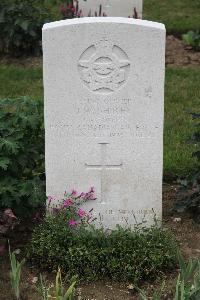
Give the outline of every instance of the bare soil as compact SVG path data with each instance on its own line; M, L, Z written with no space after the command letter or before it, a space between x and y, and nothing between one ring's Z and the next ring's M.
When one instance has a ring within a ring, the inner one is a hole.
M183 253L186 258L197 258L200 254L200 225L196 224L189 215L179 215L172 212L173 203L179 200L180 196L179 191L179 186L170 184L163 184L163 226L169 229L180 243L180 247ZM116 283L109 281L105 279L105 281L81 284L77 287L77 300L134 300L138 299L137 293L133 288L131 282L126 284ZM26 264L23 269L22 290L23 297L22 300L39 300L34 281L34 277L38 277L40 271L30 265ZM22 224L10 234L10 240L12 249L21 249L22 253L18 256L22 256L31 235L31 230L32 226L30 220ZM6 253L0 257L0 300L13 300L10 286L9 275L9 261ZM165 274L166 288L166 296L162 299L171 299L172 291L178 271L177 269L173 273ZM141 286L151 295L153 288L159 288L164 278L159 278L154 282L146 282ZM55 274L45 273L50 282L55 282ZM0 242L2 243L3 239Z
M3 55L5 56L0 56L0 64L7 65L13 65L19 67L29 68L33 68L42 67L42 56L38 56L22 57L12 57L8 55Z
M163 223L165 227L169 229L180 243L180 247L186 258L195 258L200 256L200 224L195 223L190 215L174 213L172 210L174 203L180 200L183 195L179 193L179 186L176 185L164 184L163 189Z
M195 52L191 47L187 46L183 43L183 41L172 35L168 35L166 41L166 65L169 66L200 66L200 52ZM8 56L2 56L4 57L0 57L0 64L8 64L15 65L17 66L30 68L35 67L42 67L42 57L27 57L15 58Z
M200 52L195 52L190 46L186 46L183 42L183 41L177 38L172 35L168 35L170 36L167 36L166 45L166 65L169 66L200 66Z

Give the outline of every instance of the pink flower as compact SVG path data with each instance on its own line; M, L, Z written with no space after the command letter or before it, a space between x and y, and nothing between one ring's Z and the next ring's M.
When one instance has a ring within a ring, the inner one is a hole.
M61 13L65 13L65 9L63 4L61 4L60 7L60 11Z
M71 199L65 199L63 205L64 209L65 208L69 207L72 203Z
M89 193L94 193L95 192L95 188L92 186L89 191Z
M76 196L77 195L77 191L73 189L71 193L72 196Z
M86 201L89 200L96 200L96 198L94 194L94 189L92 186L89 192L85 194L84 198Z
M86 215L86 213L84 209L82 208L80 208L78 212L79 217L82 218Z
M72 3L70 2L67 7L69 9L73 8L72 7Z
M50 205L53 200L54 202L55 198L52 196L48 196L47 200L48 198L48 205Z
M83 191L80 195L80 197L85 197L85 193Z
M60 209L58 208L53 208L53 214L56 215L60 212Z
M91 194L89 198L89 200L96 200L97 198L96 199L95 195Z
M69 221L69 225L72 226L78 225L77 224L77 223L74 219L70 219Z
M84 198L86 200L88 200L89 194L90 193L85 193Z

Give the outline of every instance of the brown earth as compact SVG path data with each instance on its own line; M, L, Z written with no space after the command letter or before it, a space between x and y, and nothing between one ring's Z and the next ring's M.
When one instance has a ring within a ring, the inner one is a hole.
M185 45L181 40L177 38L172 35L168 35L166 41L166 65L169 66L200 66L200 52L197 52L193 51L191 47ZM19 58L15 58L8 56L2 56L4 57L0 57L0 64L10 64L18 66L31 68L32 67L41 67L42 65L42 57L33 57Z
M19 67L29 68L42 67L42 56L24 57L17 58L13 57L8 56L10 55L0 56L0 64L11 65L13 65Z
M171 210L173 203L180 198L179 190L177 184L164 184L163 189L163 226L171 231L172 233L180 243L180 247L183 253L186 258L197 258L200 254L200 225L196 224L190 217L189 215L182 215L174 214ZM137 293L132 288L131 282L127 284L114 283L106 280L102 282L87 283L79 285L77 289L78 300L134 300L138 299ZM27 264L23 267L22 292L23 296L22 300L38 300L38 295L36 292L35 284L33 282L33 278L38 276L39 271ZM9 261L6 254L0 258L0 300L13 300L9 280ZM22 253L26 246L28 240L31 234L31 227L30 222L23 224L18 227L18 231L11 234L10 240L12 249L22 249ZM173 272L165 275L166 287L165 286L166 295L163 299L171 300L171 290L174 289L175 279L176 280L178 269ZM154 282L148 282L143 284L142 286L147 292L151 294L154 288L159 288L164 278L159 278ZM46 275L50 282L55 282L55 274L47 274Z
M168 37L167 35L166 50L166 65L169 66L200 66L200 52L197 52L193 51L191 47L187 46L179 39L171 35L169 35Z

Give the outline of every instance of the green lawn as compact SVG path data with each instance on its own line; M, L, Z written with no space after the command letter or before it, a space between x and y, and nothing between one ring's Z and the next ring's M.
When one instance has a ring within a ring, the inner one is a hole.
M195 69L193 68L180 68L172 69L168 68L166 71L165 103L165 119L164 142L164 168L165 174L187 175L192 170L197 167L196 160L191 158L191 153L196 147L186 142L188 138L195 129L195 123L192 119L189 111L200 111L199 102L200 104L200 90L199 86L200 78L200 68Z
M143 19L161 22L165 24L167 29L168 33L183 33L189 30L194 29L200 29L200 0L144 0L144 8Z
M39 68L22 68L11 66L4 66L0 65L0 98L5 97L15 97L27 95L34 98L41 99L43 98L43 89L42 74L42 70Z
M186 143L187 138L194 129L194 122L188 112L189 111L199 110L200 92L199 84L200 80L200 68L167 68L166 73L165 104L165 123L164 146L164 170L165 174L185 175L196 167L196 160L191 158L191 154L194 148L190 145ZM32 68L25 68L27 69L11 66L0 66L0 97L15 97L27 95L33 98L39 99L43 99L43 94L42 71L40 68L30 69Z

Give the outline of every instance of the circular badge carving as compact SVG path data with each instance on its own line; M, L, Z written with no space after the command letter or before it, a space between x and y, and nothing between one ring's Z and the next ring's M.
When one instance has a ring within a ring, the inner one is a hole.
M120 47L105 39L104 39L89 47L84 51L80 57L78 64L79 72L81 78L84 83L92 92L104 94L108 94L113 92L117 90L124 85L128 78L130 66L130 62L127 55Z

